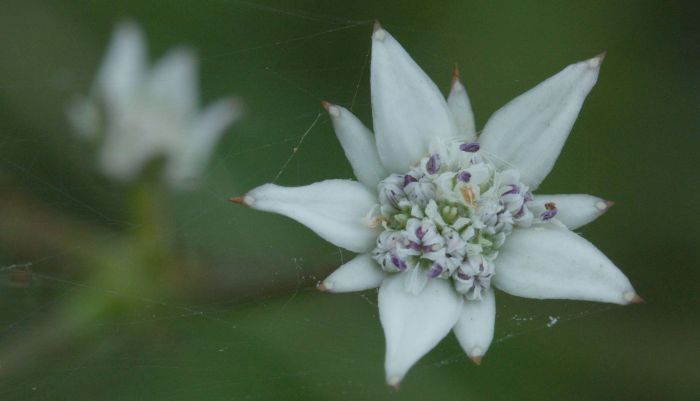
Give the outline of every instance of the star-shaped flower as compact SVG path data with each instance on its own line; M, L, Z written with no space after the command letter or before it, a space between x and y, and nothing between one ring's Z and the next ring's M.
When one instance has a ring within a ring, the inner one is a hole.
M467 92L456 74L446 102L436 86L391 35L377 24L372 38L371 87L375 137L348 109L324 102L342 146L358 180L329 180L294 189L267 183L234 200L259 210L279 213L295 219L335 245L360 254L336 270L318 286L328 292L359 291L379 287L379 312L386 339L385 371L388 384L397 386L411 366L452 330L468 356L478 364L493 339L495 315L494 287L512 295L540 299L572 299L625 304L642 302L627 278L605 255L572 230L592 221L611 207L611 203L589 195L535 195L531 193L549 173L582 106L583 101L596 82L603 56L573 64L506 105L493 115L478 138Z
M171 185L178 187L190 187L201 174L217 142L225 129L241 115L241 106L235 98L230 97L219 100L200 112L198 102L197 61L192 51L186 48L177 48L169 52L151 68L148 67L146 44L139 28L134 23L126 22L118 25L89 96L75 101L69 109L68 116L77 133L86 138L100 142L99 165L105 175L121 181L132 181L138 176L147 164L163 157L165 164L165 177Z

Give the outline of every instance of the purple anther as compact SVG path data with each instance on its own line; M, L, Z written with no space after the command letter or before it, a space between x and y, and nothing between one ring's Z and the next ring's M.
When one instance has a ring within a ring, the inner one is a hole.
M524 196L524 200L525 202L529 202L533 200L533 196L531 192L529 191L527 191Z
M425 233L425 232L422 227L423 226L418 226L415 231L416 236L421 239L424 237Z
M403 183L404 187L408 186L410 183L417 182L417 179L411 175L408 174L404 176L404 181Z
M557 209L555 208L551 209L548 209L541 213L540 218L543 221L547 221L551 219L556 216L557 212Z
M472 278L471 276L460 271L459 272L458 270L457 275L460 279L467 281L465 280L470 280Z
M502 196L512 194L518 194L520 191L520 187L516 185L511 185L508 185L511 189L506 192L502 194Z
M443 267L439 264L435 263L430 269L428 272L428 276L431 278L435 278L439 276L443 271Z
M428 173L433 174L437 173L440 169L440 158L439 154L432 154L426 164L426 169Z
M523 204L518 210L517 212L513 214L514 219L515 218L519 218L523 216L525 211L525 205Z
M422 251L422 249L421 245L413 241L410 241L408 245L408 248L418 251Z
M471 177L471 173L470 173L467 171L463 171L459 173L458 178L461 182L467 183L470 181Z
M472 142L470 143L465 143L460 145L460 150L467 152L473 153L479 151L481 145L477 142Z
M393 263L395 267L402 271L406 270L407 266L406 263L397 256L396 255L392 255L391 258L392 265Z

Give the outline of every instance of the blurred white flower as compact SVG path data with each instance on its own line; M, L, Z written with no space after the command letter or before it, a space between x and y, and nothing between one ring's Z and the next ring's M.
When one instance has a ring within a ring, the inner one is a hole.
M124 22L117 27L108 50L89 95L73 102L68 111L68 116L77 133L84 138L100 142L99 165L105 175L121 181L133 181L148 164L162 157L165 177L170 184L179 188L190 187L203 172L216 144L226 128L241 115L241 104L233 97L224 98L200 111L198 102L199 90L197 79L198 66L195 55L188 48L177 48L170 51L152 67L148 66L146 44L138 26L130 22Z
M510 294L535 299L571 299L625 304L642 302L625 275L593 245L571 231L595 219L608 209L611 203L589 195L531 195L553 166L587 95L596 82L602 56L575 63L504 106L492 116L477 139L469 98L456 73L446 102L436 86L391 35L377 24L373 33L371 71L372 108L376 137L347 109L324 102L342 146L359 182L348 180L328 180L303 187L289 188L265 184L234 200L256 209L280 213L303 223L332 244L361 254L332 273L319 287L328 292L359 291L379 287L379 312L386 339L385 375L389 384L396 387L413 364L453 330L465 352L478 364L492 342L496 311L493 287Z

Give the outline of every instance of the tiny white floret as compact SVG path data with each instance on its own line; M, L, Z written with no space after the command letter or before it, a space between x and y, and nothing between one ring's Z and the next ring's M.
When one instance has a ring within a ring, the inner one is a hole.
M75 100L68 109L68 117L78 135L100 144L98 166L104 175L122 182L135 181L149 164L162 159L164 177L170 185L182 189L192 188L202 174L217 143L227 127L241 116L242 110L240 102L232 97L222 99L201 110L198 103L197 58L190 49L182 47L171 50L154 65L149 67L145 40L139 27L131 22L124 22L117 27L89 95Z

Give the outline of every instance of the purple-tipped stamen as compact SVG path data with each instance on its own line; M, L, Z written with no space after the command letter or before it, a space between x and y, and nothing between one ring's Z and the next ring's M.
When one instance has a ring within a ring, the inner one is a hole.
M543 221L547 221L551 219L556 216L557 212L557 209L555 208L553 209L548 209L541 213L540 218Z
M443 271L444 270L442 266L441 265L436 263L430 269L428 273L428 276L431 278L435 278L439 276Z
M432 154L426 164L426 169L429 174L436 174L440 169L440 158L439 154Z
M471 276L460 271L458 271L457 274L458 277L463 280L470 280L471 278Z
M470 173L467 171L463 171L459 173L458 178L460 181L464 183L468 183L470 181L471 177L471 173Z
M540 216L541 220L546 221L552 219L555 215L556 217L557 211L556 204L553 202L548 202L544 205L546 210Z
M513 216L515 218L519 218L523 216L525 212L525 205L523 204Z
M406 263L397 256L396 255L392 255L391 258L392 265L393 263L395 267L402 271L406 270L407 266Z
M509 185L509 186L511 189L506 192L502 194L502 196L512 194L518 194L520 191L520 187L516 185Z
M423 226L418 226L420 227L416 228L415 233L418 238L421 239L424 237L425 233L425 232L422 227Z
M463 151L472 153L476 152L480 150L480 144L477 142L470 142L472 143L467 143L461 144L459 148Z
M410 183L417 182L417 179L411 175L408 174L404 176L404 181L403 183L404 187L408 186Z

